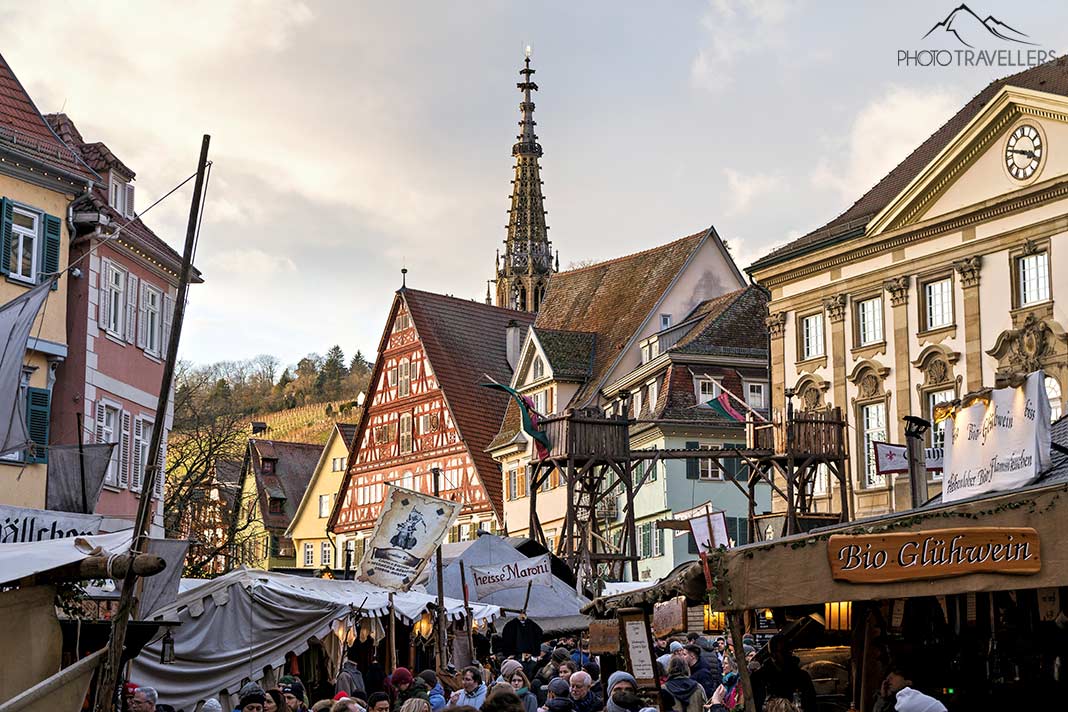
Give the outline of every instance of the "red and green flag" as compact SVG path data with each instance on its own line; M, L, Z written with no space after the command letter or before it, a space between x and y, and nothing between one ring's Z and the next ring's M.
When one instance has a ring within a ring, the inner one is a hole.
M732 406L728 393L724 391L718 396L705 403L714 411L721 416L739 422L744 422L747 418Z
M537 455L540 460L548 457L551 444L544 430L540 429L539 419L540 417L536 410L532 399L521 394L509 386L495 382L481 383L482 386L503 391L511 396L519 407L522 419L522 429L534 442Z

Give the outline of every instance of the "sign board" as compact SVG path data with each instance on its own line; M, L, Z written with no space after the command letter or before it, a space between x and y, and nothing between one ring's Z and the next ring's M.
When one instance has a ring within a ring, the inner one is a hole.
M642 609L624 609L617 612L620 627L619 633L624 645L629 670L641 688L659 688L659 680L647 615Z
M592 620L589 626L589 653L594 654L617 654L620 649L620 630L618 620Z
M471 567L476 596L481 597L500 590L515 588L525 588L528 583L549 586L553 585L549 554L539 556L496 565Z
M1032 482L1042 470L1050 466L1050 407L1045 390L1043 371L1037 371L1029 375L1023 385L1017 388L993 389L988 402L982 400L957 412L947 425L946 432L943 502L951 502L987 492L1011 490Z
M687 620L686 615L687 611L686 600L684 595L661 602L655 603L653 610L652 631L654 638L664 638L675 633L682 633L687 631Z
M1031 574L1041 571L1039 535L1031 528L977 527L866 535L832 535L828 543L828 555L833 579L855 583L882 583L907 580L940 578L978 573Z
M98 534L103 518L102 516L36 509L5 505L0 505L0 544L21 543Z
M359 579L390 589L407 590L416 580L432 554L443 540L461 508L460 503L434 497L387 484L387 494L359 566Z
M712 512L698 514L689 519L691 531L696 541L699 552L707 552L722 546L729 548L732 544L728 536L725 513L721 511L710 511Z
M905 445L900 445L876 441L873 444L875 457L876 471L881 475L905 473L909 471L907 448ZM928 472L941 472L943 468L944 452L943 448L926 448L925 453L925 467Z

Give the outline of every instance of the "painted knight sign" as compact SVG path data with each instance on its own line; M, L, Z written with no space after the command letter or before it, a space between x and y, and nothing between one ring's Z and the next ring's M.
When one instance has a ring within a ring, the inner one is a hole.
M951 502L987 492L1009 490L1031 483L1050 463L1050 407L1044 384L1044 372L1030 373L1022 387L994 389L988 402L980 401L957 412L946 432L943 501Z
M417 578L431 556L445 536L461 509L460 503L433 497L388 484L387 494L359 567L360 579L390 589L407 590Z
M917 579L928 579L982 573L1037 574L1041 567L1039 539L1037 532L1031 528L977 527L868 535L836 535L829 537L828 554L833 579L857 583L881 583Z

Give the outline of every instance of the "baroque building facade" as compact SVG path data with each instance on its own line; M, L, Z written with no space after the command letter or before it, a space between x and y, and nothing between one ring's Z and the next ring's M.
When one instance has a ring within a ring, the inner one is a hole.
M748 271L771 292L767 322L771 336L772 409L782 410L790 398L799 410L841 407L849 426L851 508L856 518L910 507L908 491L875 472L873 441L904 442L904 415L917 415L933 421L939 405L1001 384L1018 375L1043 368L1054 418L1062 414L1068 381L1068 269L1068 67L1058 60L994 82L981 92L842 215L821 228L759 259ZM815 480L812 495L823 511L836 511L838 483ZM936 421L927 435L929 448L942 446L945 425ZM928 473L928 496L942 491L938 473Z

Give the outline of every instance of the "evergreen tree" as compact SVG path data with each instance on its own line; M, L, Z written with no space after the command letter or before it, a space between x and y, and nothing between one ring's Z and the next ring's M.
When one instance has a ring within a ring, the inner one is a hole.
M371 372L372 364L366 360L361 350L358 350L354 356L349 366L349 373L353 375L361 375Z

